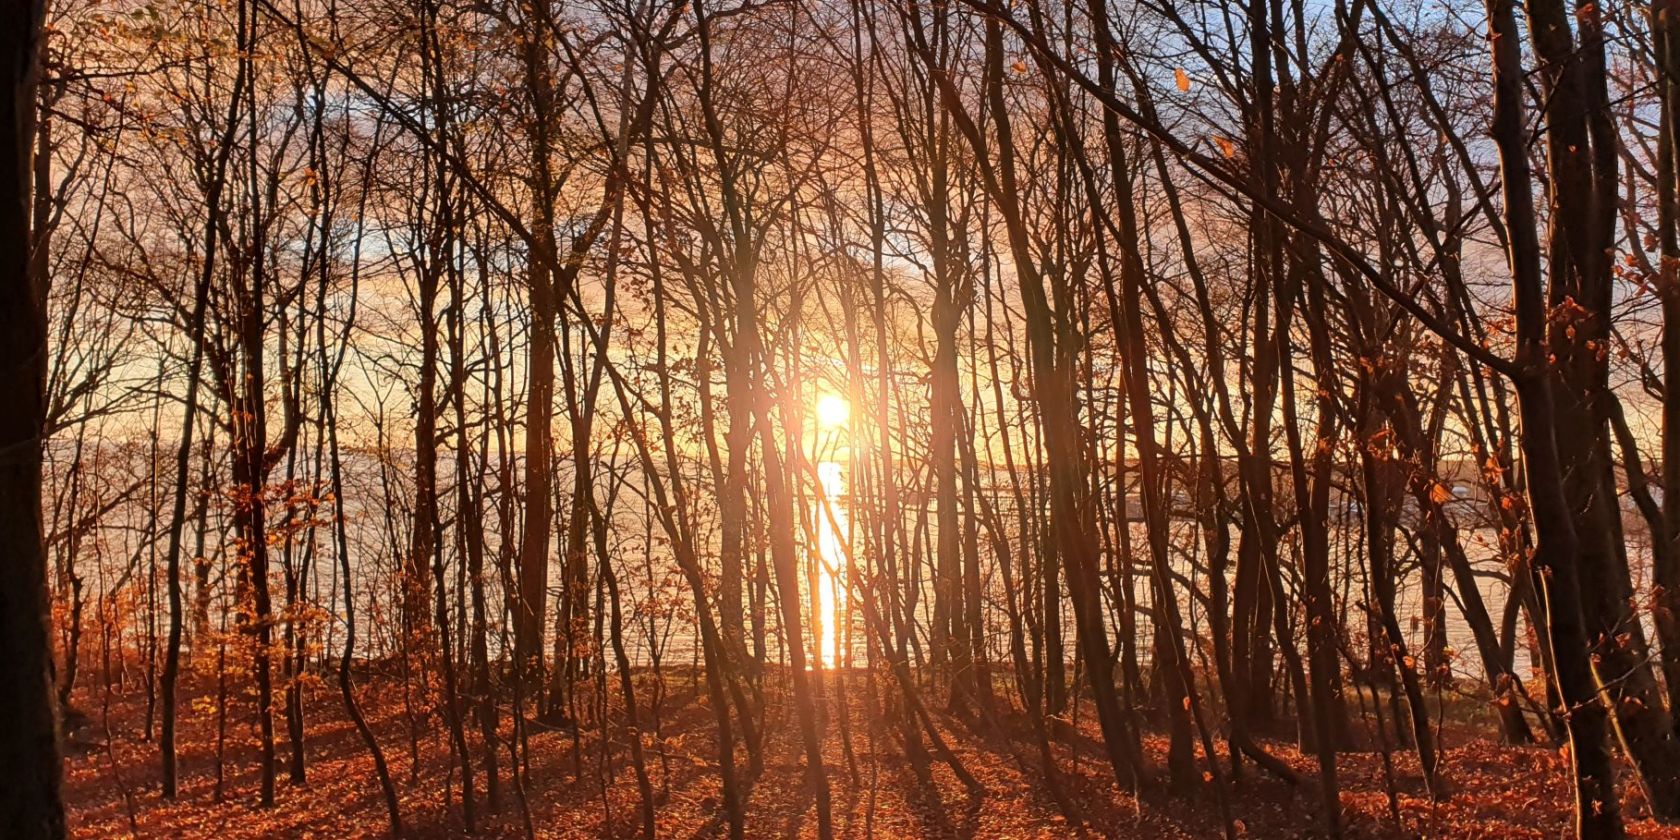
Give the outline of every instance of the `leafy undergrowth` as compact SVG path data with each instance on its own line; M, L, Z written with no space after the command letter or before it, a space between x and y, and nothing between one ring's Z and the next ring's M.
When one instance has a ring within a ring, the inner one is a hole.
M276 806L259 808L254 703L242 693L230 696L220 801L217 797L214 685L183 685L179 742L181 788L175 802L162 799L157 745L144 739L147 701L143 691L106 696L102 690L78 693L76 705L89 720L69 737L66 788L72 828L77 837L260 838L356 838L388 835L386 813L369 756L333 689L315 686L305 693L307 779L299 785L288 781L284 718L277 714L278 774ZM1032 729L1018 714L984 725L960 716L935 715L955 753L986 789L973 795L936 759L926 786L904 759L896 730L870 715L860 674L848 685L846 720L831 700L824 731L836 837L1026 838L1067 836L1165 838L1222 836L1224 823L1211 781L1189 794L1173 794L1157 783L1138 793L1116 787L1088 706L1059 728L1054 748L1066 808L1049 793ZM1509 747L1447 727L1443 762L1451 796L1432 804L1410 753L1392 755L1401 822L1392 819L1381 753L1374 751L1343 753L1338 763L1347 833L1353 837L1556 838L1571 834L1565 757L1549 747ZM639 797L624 728L613 724L603 753L600 728L586 722L580 732L531 726L523 797L507 777L506 748L502 748L500 808L489 814L481 763L476 767L477 837L524 838L527 808L531 833L542 838L639 836ZM656 738L648 704L654 688L645 676L638 679L660 837L725 837L710 709L689 675L667 678ZM451 759L445 722L436 712L409 718L400 684L378 680L358 693L390 763L408 838L463 836L459 774ZM766 721L765 766L750 790L746 826L750 837L815 837L815 800L806 782L792 704L774 695ZM1246 764L1229 803L1241 835L1258 838L1322 837L1322 813L1314 758L1273 739L1265 745L1303 776L1297 789ZM1648 819L1637 791L1623 791L1631 837L1680 837ZM1145 744L1156 769L1165 767L1166 738L1151 734ZM482 761L480 743L470 735L475 762Z

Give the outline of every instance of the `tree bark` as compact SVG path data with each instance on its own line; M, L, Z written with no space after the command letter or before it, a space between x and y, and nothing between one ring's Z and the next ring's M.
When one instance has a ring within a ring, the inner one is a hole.
M7 723L0 727L0 823L22 840L65 837L66 830L61 793L62 768L58 744L58 709L54 700L46 564L41 515L42 453L45 416L47 278L31 270L30 202L37 80L39 75L44 2L25 0L11 5L16 15L0 32L0 111L6 123L0 133L0 386L12 404L0 416L0 565L6 582L0 588L0 719Z

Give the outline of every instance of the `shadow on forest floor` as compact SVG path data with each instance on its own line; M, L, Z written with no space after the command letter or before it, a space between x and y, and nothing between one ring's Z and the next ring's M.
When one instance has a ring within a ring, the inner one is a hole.
M1052 729L1052 749L1071 817L1049 792L1030 721L1017 711L1003 711L990 720L935 712L943 737L985 790L971 793L936 756L925 785L905 759L899 729L871 710L870 694L889 688L858 673L849 682L845 728L832 693L825 704L824 745L836 837L1131 837L1159 840L1223 836L1223 826L1211 783L1190 794L1172 794L1160 782L1135 793L1116 786L1088 703ZM183 680L180 707L181 796L173 803L161 799L156 743L145 740L145 693L83 692L75 700L87 719L68 746L66 792L74 834L83 837L125 836L197 838L324 837L335 839L384 836L387 819L369 758L331 685L311 685L304 691L308 780L300 786L286 782L284 726L277 722L281 763L276 807L258 808L253 701L242 693L228 696L220 801L216 801L218 714L213 681ZM1444 771L1454 795L1433 805L1423 793L1414 755L1392 755L1402 826L1391 821L1381 753L1369 750L1342 754L1337 763L1349 836L1559 837L1569 831L1568 788L1563 758L1551 747L1503 747L1469 726L1444 728ZM537 837L638 837L640 799L615 690L606 741L596 715L585 713L579 731L531 727L524 795ZM637 673L644 741L661 837L727 837L718 778L713 718L693 673L667 672L655 726L652 675ZM453 762L437 702L405 696L399 683L363 678L358 695L391 765L409 838L454 837L463 835L459 765ZM763 771L750 785L746 805L747 834L753 837L815 837L816 812L791 701L771 691L763 721ZM1244 837L1320 837L1316 762L1287 741L1271 738L1264 745L1304 778L1299 790L1249 764L1230 794L1233 813ZM504 702L498 812L488 812L481 745L471 731L479 837L524 837L518 792L507 775L511 711ZM1632 837L1676 836L1648 820L1638 792L1624 794ZM1150 729L1143 745L1158 777L1165 774L1166 737ZM748 751L737 745L736 763L745 774ZM592 709L597 699L585 696L577 708Z

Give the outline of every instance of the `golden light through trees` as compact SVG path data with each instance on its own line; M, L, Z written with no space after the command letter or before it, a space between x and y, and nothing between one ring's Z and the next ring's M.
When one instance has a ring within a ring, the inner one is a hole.
M223 825L234 840L382 816L393 836L646 837L1103 834L1117 824L1138 837L1567 834L1622 840L1624 822L1680 821L1680 302L1660 281L1680 260L1680 0L1268 2L1061 0L60 0L24 57L41 71L0 91L20 99L1 192L0 358L28 361L11 438L0 439L0 546L28 544L28 573L0 594L1 639L46 638L1 661L67 711L33 715L38 748L65 725L71 829L91 837ZM0 732L0 819L16 785ZM4 615L26 583L33 616Z

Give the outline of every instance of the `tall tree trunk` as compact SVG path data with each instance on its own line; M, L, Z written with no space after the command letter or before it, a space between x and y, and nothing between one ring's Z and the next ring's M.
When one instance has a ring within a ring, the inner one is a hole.
M166 571L169 593L170 624L162 678L162 716L160 736L163 797L172 799L176 796L178 779L176 751L176 699L182 630L181 551L182 533L185 523L192 443L197 420L197 406L204 354L206 308L214 273L228 163L233 146L232 139L239 125L237 117L243 85L249 80L244 63L238 66L207 195L203 245L204 255L187 324L192 355L187 372L187 388L180 435L176 453L176 484L166 554ZM206 599L203 625L195 628L195 643L203 639L208 622ZM207 598L207 588L202 582L198 588L200 600ZM199 539L202 544L204 524L200 516Z
M1680 817L1680 747L1654 673L1643 627L1631 610L1633 595L1610 450L1608 360L1612 307L1611 254L1615 245L1617 138L1609 125L1601 12L1588 2L1570 12L1561 0L1528 2L1529 30L1542 65L1549 214L1547 218L1548 346L1556 360L1552 392L1560 469L1578 543L1580 576L1587 633L1594 646L1594 666L1610 707L1610 719L1645 788L1654 812L1666 818ZM1579 41L1571 36L1571 19L1580 27ZM1589 442L1564 447L1562 441Z
M527 361L527 380L523 486L526 508L518 555L516 608L514 616L515 680L527 691L541 688L543 626L546 609L552 522L553 394L557 320L564 301L556 294L554 268L559 252L555 237L556 192L552 156L556 91L548 51L555 28L548 3L519 0L527 19L520 35L523 70L532 113L528 128L531 143L533 239L526 283L531 322Z
M30 203L36 98L44 4L41 0L25 0L12 6L16 15L0 34L0 109L6 124L0 132L0 382L12 405L0 415L0 561L6 583L0 587L0 719L8 722L0 728L0 822L22 840L65 837L66 829L60 789L62 769L58 745L58 708L54 701L46 563L41 515L42 448L46 409L46 279L31 271Z
M1584 840L1612 840L1624 835L1607 741L1609 723L1589 657L1590 641L1583 611L1579 546L1563 484L1545 333L1548 311L1543 286L1525 127L1520 37L1511 0L1487 0L1494 97L1492 134L1499 151L1517 328L1516 360L1522 375L1515 384L1522 426L1521 448L1528 471L1528 496L1537 538L1532 562L1542 583L1557 690L1568 706L1567 721L1574 793L1576 835Z
M1650 15L1659 78L1660 111L1657 183L1662 327L1661 341L1663 380L1667 389L1662 404L1661 471L1664 529L1661 535L1668 547L1653 570L1654 582L1661 592L1653 611L1661 645L1670 714L1676 716L1677 737L1680 737L1680 0L1658 0L1651 4Z
M275 801L275 751L272 672L273 618L269 587L269 538L265 484L271 466L266 403L266 307L268 295L268 251L262 206L265 195L259 164L260 153L254 141L245 160L250 239L245 245L247 263L234 269L235 338L237 358L223 386L227 403L233 408L231 437L234 522L242 563L245 602L239 606L240 629L251 637L252 667L255 675L259 745L259 794L261 806L272 806ZM254 2L240 2L241 28L246 34L239 61L254 67L258 17ZM245 117L251 138L258 137L254 85L247 91Z

